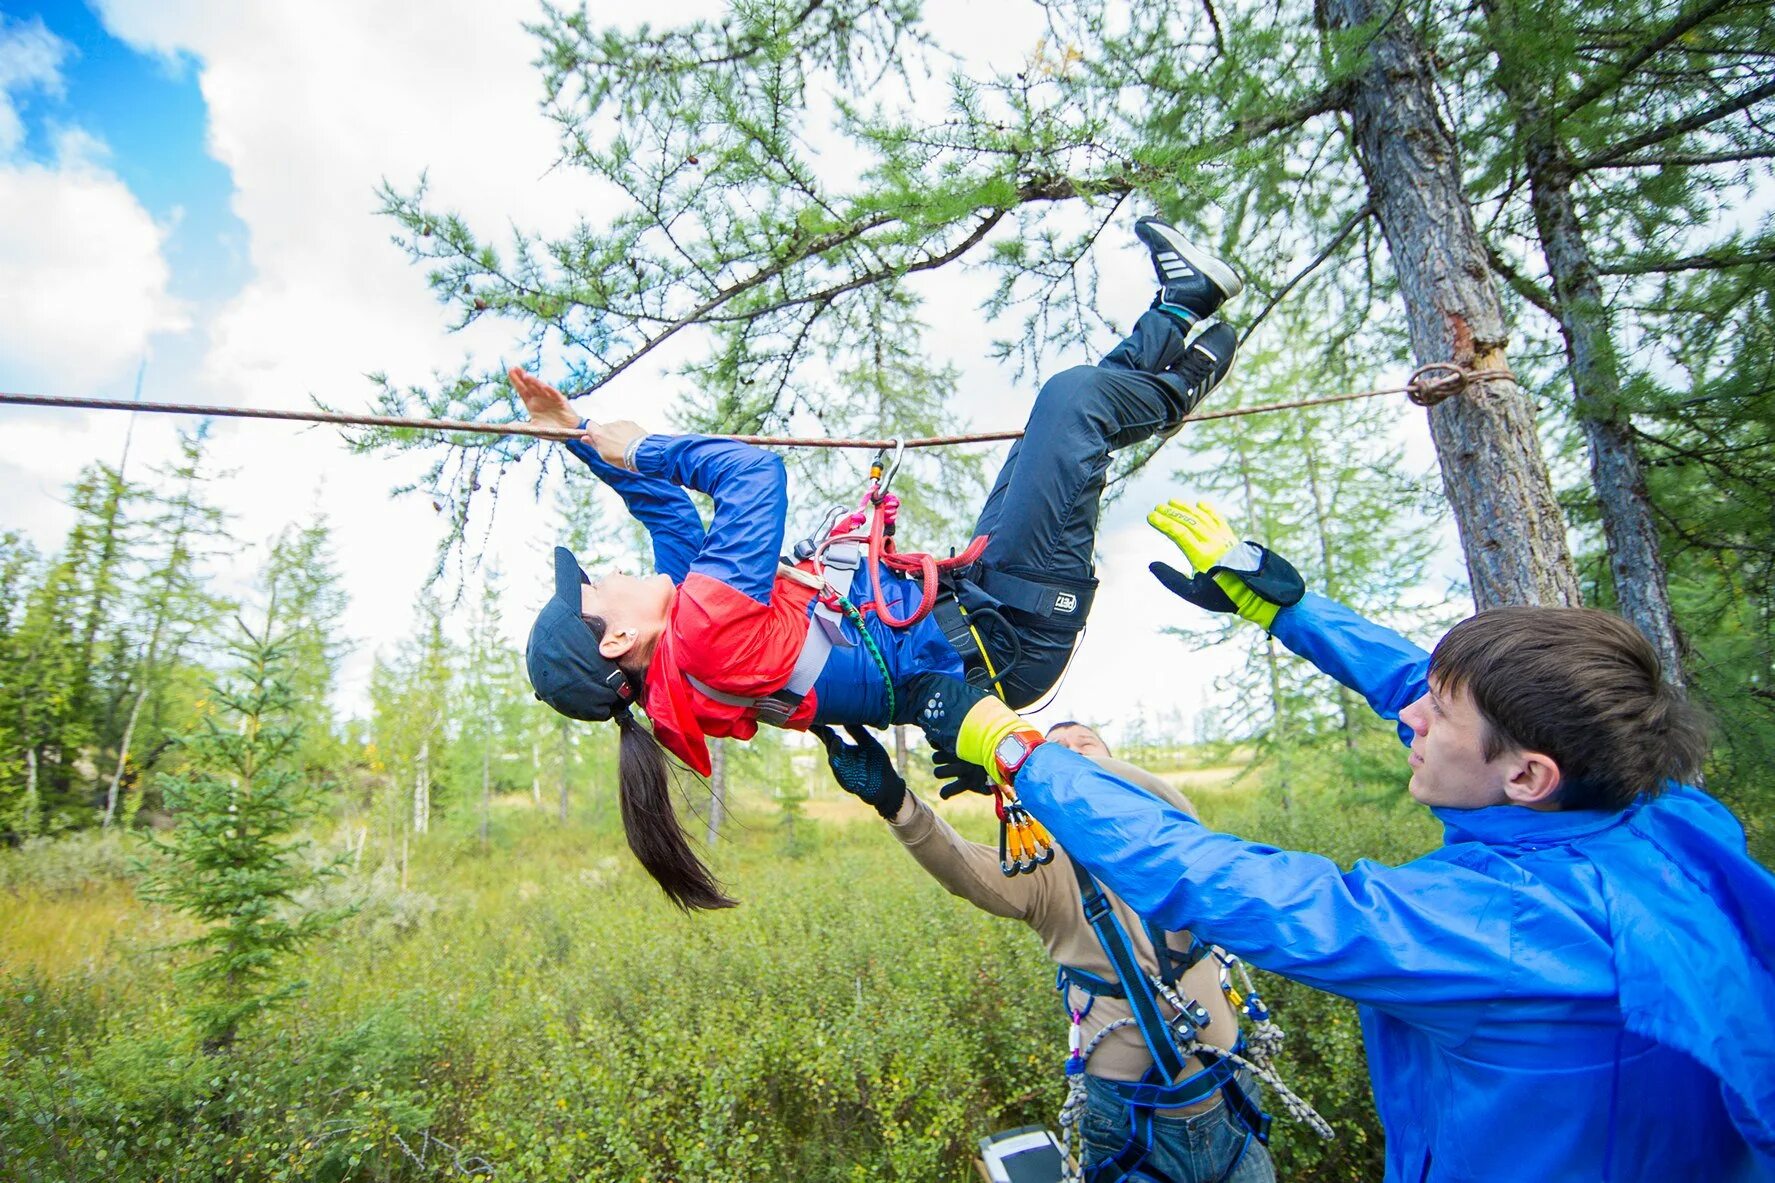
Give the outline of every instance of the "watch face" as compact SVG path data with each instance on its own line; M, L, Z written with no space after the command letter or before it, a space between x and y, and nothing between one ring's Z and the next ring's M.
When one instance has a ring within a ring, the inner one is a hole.
M994 759L1003 769L1014 770L1030 750L1030 745L1019 735L1014 733L1002 739L994 750Z

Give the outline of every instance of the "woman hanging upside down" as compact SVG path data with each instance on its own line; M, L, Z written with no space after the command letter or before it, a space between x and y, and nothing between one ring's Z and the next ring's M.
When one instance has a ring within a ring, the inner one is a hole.
M686 909L733 906L689 845L671 806L663 747L705 777L710 771L707 737L751 738L761 720L801 731L816 723L884 726L913 720L911 680L935 672L993 686L1012 708L1034 703L1060 679L1090 607L1099 505L1111 452L1169 432L1228 374L1237 346L1236 332L1222 320L1189 334L1243 287L1233 270L1154 218L1141 218L1134 230L1151 254L1161 289L1128 337L1097 365L1070 368L1046 382L979 515L974 534L988 538L976 562L946 574L944 599L934 613L920 615L921 584L891 571L880 572L878 599L854 545L797 549L795 564L779 563L787 522L786 474L781 459L750 445L704 436L651 434L632 422L583 421L560 392L519 369L509 375L533 422L585 432L566 446L617 492L651 536L658 574L640 578L619 574L590 582L566 548L555 551L555 591L530 633L526 663L537 697L568 717L618 725L622 816L630 848L673 901ZM706 532L686 488L711 496L715 512ZM634 705L649 715L651 734L632 717Z

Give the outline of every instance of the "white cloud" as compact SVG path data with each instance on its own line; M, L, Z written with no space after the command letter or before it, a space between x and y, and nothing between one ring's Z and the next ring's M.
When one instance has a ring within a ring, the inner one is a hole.
M0 12L0 158L15 151L23 137L23 127L14 96L30 89L57 96L64 90L60 67L73 48L49 32L38 17L26 22L11 22Z
M553 126L541 114L536 42L521 26L542 16L536 0L446 0L422 6L326 2L302 5L105 0L98 6L110 32L143 51L192 59L207 109L209 150L233 175L232 209L246 227L251 279L204 324L210 348L183 384L194 401L303 407L311 394L341 406L364 405L373 391L364 374L382 370L398 383L426 383L434 370L451 370L467 351L494 358L512 340L509 330L492 324L452 337L423 276L388 239L396 224L375 215L379 182L408 187L426 172L436 198L498 241L506 225L561 231L589 209L592 195L582 177L550 170L559 150ZM220 424L217 463L245 466L229 493L244 539L260 542L294 519L327 514L352 600L344 631L365 642L346 668L345 706L361 710L370 657L412 628L414 600L430 568L441 523L425 498L393 499L390 487L417 478L413 460L347 456L335 433L269 425ZM541 592L543 514L525 509L529 488L514 485L484 556L505 569L514 600L506 624L520 638Z
M84 393L133 369L155 333L183 329L187 322L181 306L167 293L170 274L162 252L165 235L118 177L94 163L95 142L80 132L64 134L55 164L0 163L0 208L8 212L0 222L0 373L10 385L51 387L55 393Z

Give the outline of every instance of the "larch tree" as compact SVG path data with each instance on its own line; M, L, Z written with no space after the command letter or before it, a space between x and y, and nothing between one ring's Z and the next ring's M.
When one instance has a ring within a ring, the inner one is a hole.
M425 188L385 190L386 209L461 325L490 314L510 318L537 355L558 358L570 389L596 390L687 335L706 347L680 367L702 412L684 420L704 429L773 430L820 417L835 401L818 379L829 356L864 364L880 338L916 348L917 322L881 318L871 292L916 293L914 276L965 261L984 263L1001 277L987 314L1025 311L1020 341L1004 348L1037 362L1046 348L1083 342L1106 326L1096 310L1093 246L1135 199L1231 246L1269 302L1306 297L1281 265L1306 253L1334 268L1363 248L1383 314L1405 320L1416 359L1488 371L1506 367L1504 316L1465 192L1459 145L1437 106L1435 62L1410 13L1362 1L1187 11L1151 0L1124 6L1079 0L1042 6L1049 33L1019 71L936 79L935 50L913 6L857 0L814 4L782 1L732 6L724 19L629 31L597 27L586 12L551 11L541 25L546 113L560 126L564 165L584 170L622 197L611 217L551 240L521 233L502 251L434 202ZM1478 380L1429 415L1478 603L1575 602L1578 590L1528 402L1507 378ZM469 415L513 412L502 377L466 371L428 391L383 391L386 408ZM485 462L453 446L437 461L436 480L453 480L459 503L488 472ZM1377 223L1387 249L1378 266L1367 229Z
M1757 116L1775 106L1775 41L1765 4L1718 0L1618 5L1604 15L1579 5L1487 0L1474 38L1489 51L1489 69L1471 84L1496 88L1496 104L1476 103L1512 120L1515 135L1476 137L1490 154L1484 186L1499 194L1496 231L1502 240L1523 222L1531 225L1546 282L1513 266L1509 251L1494 248L1494 263L1523 300L1554 318L1562 339L1573 414L1586 443L1592 487L1607 545L1613 596L1624 614L1652 640L1672 680L1682 684L1683 662L1654 508L1649 498L1633 416L1658 410L1641 402L1646 385L1635 373L1670 363L1670 352L1646 340L1646 322L1632 308L1656 276L1699 270L1770 272L1775 256L1766 235L1746 235L1735 213L1757 175L1767 181L1775 140Z

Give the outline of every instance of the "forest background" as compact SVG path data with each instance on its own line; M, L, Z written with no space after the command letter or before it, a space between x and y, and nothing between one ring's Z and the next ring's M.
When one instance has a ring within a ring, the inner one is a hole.
M1108 343L1148 296L1142 261L1119 246L1135 213L1157 209L1239 260L1252 289L1229 313L1252 334L1219 409L1392 384L1418 362L1510 367L1517 382L1477 382L1428 415L1393 397L1205 423L1121 464L1122 522L1172 490L1211 495L1324 591L1427 643L1478 602L1584 602L1622 610L1653 637L1718 724L1707 785L1736 809L1765 860L1774 808L1770 242L1767 209L1774 25L1764 4L1390 6L1007 5L1028 27L1004 68L983 67L910 3L756 1L698 23L608 28L596 14L541 12L525 35L557 160L601 213L558 227L459 212L443 178L389 170L364 224L394 235L462 335L425 378L377 377L380 407L502 419L515 412L499 363L523 360L612 406L685 429L914 435L1018 421L1042 375ZM1036 943L947 899L828 783L812 749L780 734L724 748L714 787L686 780L684 799L745 906L732 916L676 916L630 863L616 835L611 736L565 723L529 698L515 641L535 604L536 519L569 523L575 549L635 569L647 559L632 526L550 447L378 434L303 444L416 493L438 545L426 594L368 605L398 645L364 645L337 539L360 525L283 508L281 529L242 534L228 429L188 428L168 450L81 457L58 537L12 528L0 548L0 968L0 1169L23 1178L966 1178L969 1142L987 1129L1050 1119L1058 1100L1059 1024ZM1152 590L1088 639L1068 712L1105 725L1120 753L1179 781L1218 827L1339 858L1405 859L1435 844L1435 826L1405 799L1397 741L1355 701L1248 631L1224 630ZM1380 1151L1352 1010L1331 998L1270 982L1292 1045L1286 1072L1340 1131L1328 1145L1283 1122L1276 1145L1288 1178L1372 1178ZM997 455L968 449L920 457L900 477L911 540L961 541ZM860 458L794 453L798 522L855 493ZM116 4L104 16L140 38L196 39ZM1001 363L990 380L933 349L958 337ZM1186 713L1162 678L1207 685ZM9 450L54 431L23 417ZM984 839L988 819L963 805L957 824ZM15 65L31 23L7 26ZM915 788L933 788L902 743Z

